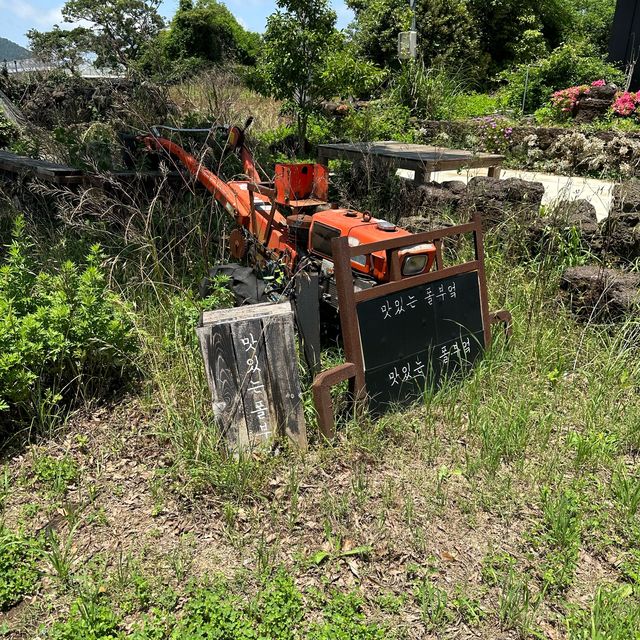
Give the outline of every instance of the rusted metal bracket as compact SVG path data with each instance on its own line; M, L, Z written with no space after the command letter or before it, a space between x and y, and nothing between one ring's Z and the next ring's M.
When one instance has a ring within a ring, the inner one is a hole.
M512 315L508 310L503 310L505 309L490 313L489 317L491 326L499 324L502 324L507 341L509 341L512 336L513 332L513 328Z
M323 372L315 377L312 387L313 396L318 418L319 430L326 439L333 439L335 435L335 421L333 403L331 396L331 388L340 383L356 377L357 367L352 363L346 363Z

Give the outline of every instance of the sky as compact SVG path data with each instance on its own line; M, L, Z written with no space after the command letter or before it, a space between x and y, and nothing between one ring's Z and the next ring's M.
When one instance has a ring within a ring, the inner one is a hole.
M64 0L0 0L0 36L24 46L28 44L25 34L29 29L48 30L57 23L63 26L62 21L61 10ZM266 23L266 19L275 9L275 0L225 0L225 4L245 28L253 31L262 32ZM342 0L331 0L332 5L338 16L338 28L345 28L352 19L352 14ZM161 14L166 18L173 16L179 0L164 0L161 6Z

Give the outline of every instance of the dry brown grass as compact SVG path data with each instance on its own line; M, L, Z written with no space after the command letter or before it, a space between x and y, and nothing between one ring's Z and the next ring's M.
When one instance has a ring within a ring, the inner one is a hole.
M196 112L218 124L241 124L250 116L254 117L254 130L258 133L272 130L289 121L281 115L282 104L278 100L262 96L244 86L237 75L227 70L211 69L172 87L169 92L171 99L178 107L182 114L186 114Z

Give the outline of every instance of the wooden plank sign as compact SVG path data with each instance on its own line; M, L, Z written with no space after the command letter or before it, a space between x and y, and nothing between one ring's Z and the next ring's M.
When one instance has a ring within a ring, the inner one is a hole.
M384 296L358 303L356 307L361 341L366 385L370 411L378 415L392 404L406 404L416 400L428 388L439 388L444 379L470 367L484 350L485 342L478 271L450 276Z
M250 451L258 447L267 445L275 438L285 435L299 447L306 448L307 442L295 342L293 311L289 302L260 304L203 313L197 332L204 360L208 383L212 396L215 416L231 448L236 451Z

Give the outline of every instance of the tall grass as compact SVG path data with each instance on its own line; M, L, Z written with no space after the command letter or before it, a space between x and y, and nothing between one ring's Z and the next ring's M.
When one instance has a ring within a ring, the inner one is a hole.
M457 99L468 90L468 82L460 76L442 66L434 67L427 67L422 60L406 62L401 70L395 77L390 89L390 98L397 103L409 108L413 116L426 119L441 120L451 119L455 115L454 110Z
M262 96L247 88L240 77L230 70L210 69L171 88L170 95L182 114L187 115L189 121L184 124L200 125L204 122L220 124L243 124L250 115L255 119L254 130L257 134L274 130L286 122L281 113L282 105L276 100Z

